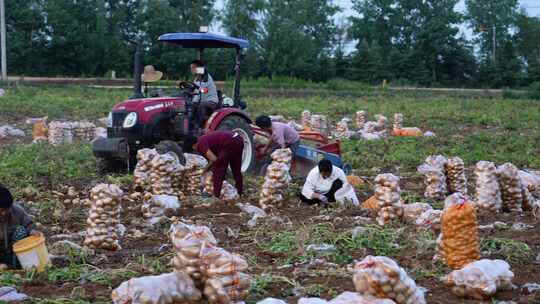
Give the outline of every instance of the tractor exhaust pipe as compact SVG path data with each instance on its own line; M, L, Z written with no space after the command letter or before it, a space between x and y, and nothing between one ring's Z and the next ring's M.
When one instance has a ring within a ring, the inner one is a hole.
M133 89L133 96L130 97L130 99L134 99L143 98L144 96L142 93L142 83L141 76L142 72L141 57L140 59L141 53L141 43L142 42L138 41L135 43L134 64L134 71L133 78L134 82Z

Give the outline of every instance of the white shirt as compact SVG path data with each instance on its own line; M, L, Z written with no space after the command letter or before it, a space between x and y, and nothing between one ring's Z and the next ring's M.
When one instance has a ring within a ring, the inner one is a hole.
M342 169L335 166L332 167L332 172L329 178L324 179L320 174L318 166L317 166L311 170L308 175L305 183L302 190L302 194L308 199L312 199L314 193L326 194L330 190L332 185L335 180L340 179L343 183L344 187L348 182L345 174Z

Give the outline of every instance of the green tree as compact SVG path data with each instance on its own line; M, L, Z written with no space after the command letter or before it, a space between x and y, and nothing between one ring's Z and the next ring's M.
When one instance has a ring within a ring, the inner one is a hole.
M528 16L526 12L522 10L517 18L517 32L515 36L516 45L520 56L523 58L526 65L527 74L526 85L536 81L540 81L540 44L538 43L540 40L540 18Z

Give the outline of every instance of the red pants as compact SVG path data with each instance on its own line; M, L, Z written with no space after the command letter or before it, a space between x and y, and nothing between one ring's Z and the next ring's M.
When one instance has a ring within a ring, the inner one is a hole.
M243 177L241 171L242 157L244 145L242 137L238 135L232 139L226 147L226 148L219 152L218 159L212 166L213 180L213 193L215 197L220 197L221 191L227 168L230 166L235 182L236 188L239 194L243 194Z

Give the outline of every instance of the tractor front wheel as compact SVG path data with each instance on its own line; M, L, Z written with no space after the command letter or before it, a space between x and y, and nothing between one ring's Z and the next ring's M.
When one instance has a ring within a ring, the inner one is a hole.
M255 167L255 154L256 156L255 147L254 136L252 131L249 125L246 120L238 116L230 116L223 119L219 125L217 129L220 130L227 130L235 132L241 136L244 142L244 149L242 155L242 164L241 168L242 172L252 172Z

